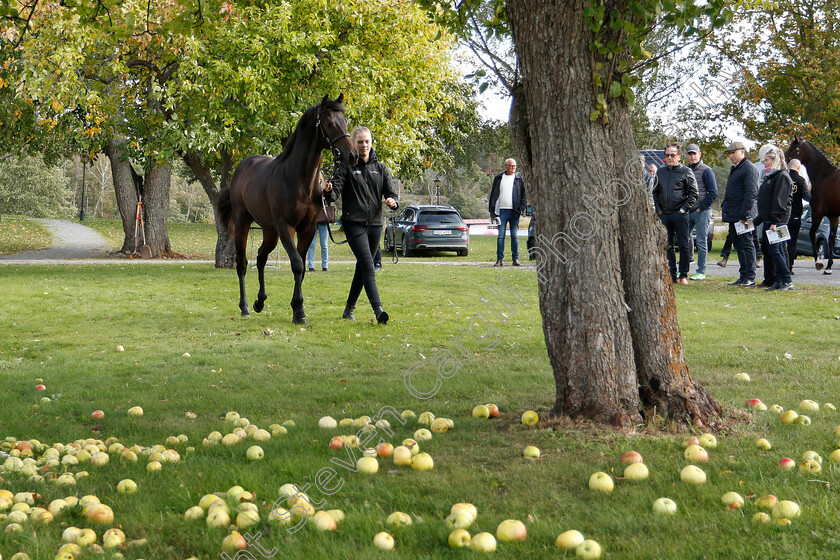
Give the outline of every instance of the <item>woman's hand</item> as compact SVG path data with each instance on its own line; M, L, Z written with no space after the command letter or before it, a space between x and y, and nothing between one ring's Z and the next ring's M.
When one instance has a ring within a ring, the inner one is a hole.
M327 181L327 183L326 181L322 187L322 190L325 192L329 192L332 190L332 186L331 182Z
M398 206L395 200L394 199L390 197L385 199L385 203L389 208L394 209Z
M775 224L771 224L770 226L770 230L775 232L776 230L777 232L777 226Z

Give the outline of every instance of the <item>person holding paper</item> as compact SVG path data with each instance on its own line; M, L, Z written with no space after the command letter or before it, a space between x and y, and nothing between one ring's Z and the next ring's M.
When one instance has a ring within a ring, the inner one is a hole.
M786 167L782 150L772 147L764 156L765 174L758 193L758 215L755 222L765 222L765 232L761 240L763 253L767 256L765 267L765 279L763 283L766 287L766 291L789 291L794 289L788 267L788 260L784 242L778 242L778 235L771 235L778 232L780 227L786 226L791 214L791 196L793 189L793 182ZM770 234L774 239L770 239Z
M748 288L755 287L756 253L750 234L738 235L735 226L735 222L741 222L745 227L755 215L755 205L759 183L759 175L757 170L746 158L746 150L743 142L733 142L727 147L726 151L732 164L727 182L726 191L721 206L723 221L730 224L730 231L740 262L739 279L729 285Z
M802 167L799 159L791 159L788 163L788 170L791 178L794 184L791 200L791 216L788 222L788 227L791 237L787 246L789 266L789 272L793 275L793 265L796 258L796 243L801 226L801 219L803 212L803 200L810 202L811 198L810 192L810 188L805 179L800 173Z

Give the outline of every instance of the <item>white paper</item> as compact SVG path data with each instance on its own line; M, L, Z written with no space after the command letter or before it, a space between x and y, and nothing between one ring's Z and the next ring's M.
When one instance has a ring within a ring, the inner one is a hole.
M769 227L765 230L769 244L775 244L790 240L791 238L787 224L781 226L777 227L776 231L769 229Z
M754 224L752 220L747 220L746 226L742 221L735 222L735 228L737 235L742 235L751 232L755 230Z

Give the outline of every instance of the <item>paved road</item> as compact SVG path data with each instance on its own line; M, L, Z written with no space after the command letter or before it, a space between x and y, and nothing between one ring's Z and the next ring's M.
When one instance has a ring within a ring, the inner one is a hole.
M44 224L52 233L56 241L52 247L40 250L26 251L13 256L0 257L1 261L40 261L60 259L80 259L96 257L106 254L110 246L107 241L91 228L65 220L41 219L33 220Z
M69 265L90 264L94 265L121 264L182 264L187 262L197 264L214 264L209 260L154 259L150 260L119 258L115 259L99 258L107 252L109 245L98 233L88 227L65 220L38 220L50 228L57 240L56 245L48 249L24 252L14 256L0 257L0 264L44 264ZM820 271L815 270L812 258L802 258L797 260L794 269L794 283L814 285L840 285L840 260L836 267L838 271L836 275L825 275ZM707 264L707 282L720 282L727 278L738 278L738 263L735 253L725 269L714 264L719 260L719 253L713 252ZM464 266L491 267L493 262L443 261L424 261L421 257L401 258L400 264L419 264L441 266ZM395 266L386 254L382 264L386 269ZM763 269L759 268L757 272L757 283L763 280ZM331 264L354 264L356 261L331 261ZM525 261L525 270L534 266L533 262ZM281 268L288 267L284 258L280 264ZM692 264L690 274L694 274L696 264ZM504 270L517 270L505 265Z

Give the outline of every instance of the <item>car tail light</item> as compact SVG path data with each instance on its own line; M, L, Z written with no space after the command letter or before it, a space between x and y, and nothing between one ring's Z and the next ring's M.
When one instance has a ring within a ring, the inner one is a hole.
M429 227L425 226L418 226L416 225L412 227L412 231L416 232L420 231L424 231L429 229Z
M469 230L468 226L459 226L453 229L460 231L469 231Z

